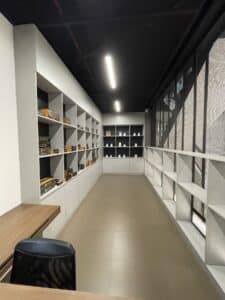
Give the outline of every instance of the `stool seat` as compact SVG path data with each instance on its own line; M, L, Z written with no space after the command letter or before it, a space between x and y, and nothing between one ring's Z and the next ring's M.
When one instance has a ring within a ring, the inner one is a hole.
M72 290L76 289L75 255L75 251L72 245L66 242L52 239L27 239L18 243L15 249L13 261L13 266L11 276L11 283L53 288L65 289Z

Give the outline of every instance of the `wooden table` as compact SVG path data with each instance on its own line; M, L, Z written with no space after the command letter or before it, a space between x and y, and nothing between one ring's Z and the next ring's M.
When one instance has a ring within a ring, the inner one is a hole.
M22 204L0 217L0 277L9 269L12 263L12 259L15 247L18 242L26 238L31 238L38 234L40 234L59 213L61 208L58 206L34 205L26 204Z
M94 294L81 292L61 290L52 289L35 287L31 287L19 285L7 284L0 284L0 299L9 300L123 300L127 299L128 300L132 300L130 299L121 297L117 297L105 296Z

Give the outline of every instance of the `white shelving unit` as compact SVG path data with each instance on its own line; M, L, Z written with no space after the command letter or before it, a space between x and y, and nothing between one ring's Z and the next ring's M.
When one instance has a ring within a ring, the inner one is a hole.
M103 128L103 172L109 174L126 174L130 175L137 174L144 174L144 160L143 156L144 148L144 121L140 120L140 123L136 122L130 126L128 122L119 124L117 117L113 117L111 121L115 120L116 125L110 125L109 121ZM126 121L132 121L132 117L126 119Z
M144 144L143 125L108 125L103 127L103 131L104 135L103 139L104 151L104 158L116 158L143 157L143 148Z
M184 234L200 258L206 268L215 280L224 293L225 291L225 196L225 157L216 155L191 152L152 147L146 147L144 156L145 158L145 174L172 217L180 229ZM205 239L193 224L191 219L192 203L192 196L196 198L206 206L207 214L205 229ZM193 177L193 157L207 160L207 181L206 188L203 188L192 181Z
M41 75L37 74L37 85L38 91L37 106L38 112L37 110L38 133L39 137L49 137L51 149L55 149L58 153L39 155L39 163L40 179L44 177L51 177L62 180L62 184L53 188L54 191L60 188L65 182L65 171L68 169L72 169L75 176L81 173L86 168L95 163L100 157L99 153L100 149L99 122L69 98L51 84L44 78ZM43 108L49 109L57 115L57 118L55 119L41 115L40 113ZM46 194L50 194L51 190L50 191L40 196L40 199L46 198Z

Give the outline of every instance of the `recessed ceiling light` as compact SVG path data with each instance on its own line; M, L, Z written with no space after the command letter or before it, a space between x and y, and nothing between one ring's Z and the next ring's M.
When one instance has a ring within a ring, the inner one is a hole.
M121 106L120 101L116 100L114 103L115 111L117 112L121 112Z
M105 59L106 68L108 76L110 86L113 90L114 88L115 90L116 86L115 72L114 67L113 60L111 56L112 55L106 55L104 59Z

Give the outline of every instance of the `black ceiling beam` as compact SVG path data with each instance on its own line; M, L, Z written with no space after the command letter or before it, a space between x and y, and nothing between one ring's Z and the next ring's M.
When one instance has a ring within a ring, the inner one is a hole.
M89 74L91 79L94 84L95 88L97 87L96 82L94 76L93 76L91 71L86 61L83 57L81 49L79 45L79 43L76 38L75 35L71 29L72 28L68 25L65 26L68 32L74 46L79 54L80 57ZM64 14L61 6L58 1L59 0L53 0L53 2L63 22L64 18Z
M169 10L157 11L146 14L134 15L123 16L109 17L101 17L85 19L79 19L79 18L74 20L57 23L39 23L38 21L38 26L41 28L53 28L65 26L85 25L90 24L95 24L125 22L125 23L133 21L134 22L141 21L142 23L148 21L150 17L151 18L156 17L180 16L185 15L191 15L195 14L199 10L195 9L172 9L174 10ZM76 19L76 16L72 17Z

